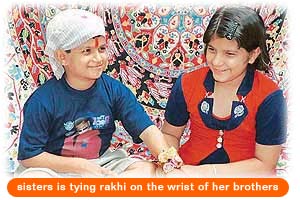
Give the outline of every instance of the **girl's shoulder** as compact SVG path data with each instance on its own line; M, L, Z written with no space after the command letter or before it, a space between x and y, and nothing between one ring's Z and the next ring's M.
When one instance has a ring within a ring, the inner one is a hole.
M196 82L202 82L204 81L209 70L209 67L204 67L197 69L193 71L183 74L183 77L182 78L184 82L187 82L193 84Z
M266 74L260 71L256 70L255 73L254 78L253 89L258 90L261 92L264 92L269 93L274 92L274 91L279 89L278 83Z

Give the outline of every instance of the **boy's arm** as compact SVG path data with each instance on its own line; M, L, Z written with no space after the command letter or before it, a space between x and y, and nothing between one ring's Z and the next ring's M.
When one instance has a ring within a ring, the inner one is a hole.
M67 157L59 156L45 152L44 152L40 154L31 158L19 161L23 166L27 168L31 167L48 168L53 170L57 172L58 173L74 173L79 174L85 176L90 176L111 175L115 175L109 170L101 167L93 163L88 160L83 158Z
M168 144L162 133L155 125L152 125L148 127L140 134L140 137L144 142L147 146L153 155L157 157L162 151L169 149L170 146Z
M158 158L158 160L162 167L162 170L166 173L168 173L174 170L174 169L178 169L182 166L183 162L176 150L176 149L168 144L163 134L155 125L152 125L148 127L140 134L140 137L144 142L150 150L153 155Z

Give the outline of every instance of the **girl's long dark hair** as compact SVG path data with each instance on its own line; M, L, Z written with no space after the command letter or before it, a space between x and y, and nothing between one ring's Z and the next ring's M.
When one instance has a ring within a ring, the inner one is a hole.
M206 55L207 45L215 34L219 37L237 41L239 47L243 48L250 52L258 47L260 48L261 52L259 56L254 63L250 66L256 69L263 71L268 71L270 64L270 58L267 50L266 41L266 30L262 18L252 9L248 7L243 6L235 7L228 7L224 6L217 10L212 17L206 30L204 34L203 41L205 44L205 53Z

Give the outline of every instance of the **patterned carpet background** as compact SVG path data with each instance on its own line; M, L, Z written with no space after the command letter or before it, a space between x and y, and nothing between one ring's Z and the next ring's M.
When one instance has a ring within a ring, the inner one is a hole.
M95 5L48 5L14 5L7 12L7 25L5 55L4 75L6 84L4 89L7 105L8 114L3 135L6 142L5 153L7 160L7 172L13 172L18 165L16 160L19 135L23 120L22 115L23 105L30 94L52 76L52 71L48 58L44 53L45 43L45 28L49 20L60 11L71 7L89 10L105 19L109 59L109 64L106 73L125 84L135 94L137 99L144 107L146 111L157 126L161 127L163 121L164 109L173 84L181 73L192 71L205 65L202 37L206 26L217 7L212 5L160 6L137 6L133 5L127 6ZM286 17L286 9L275 5L267 5L262 4L253 6L261 15L267 28L268 38L268 48L273 64L273 70L267 75L272 79L284 90L285 97L288 93L288 71L287 67L288 27L288 21ZM133 144L120 122L116 122L118 128L113 139L111 148L125 148L129 155L152 160L152 156L144 145L137 145ZM286 143L277 166L279 175L285 175L288 164L288 151ZM189 136L189 129L187 128L181 142L185 142Z

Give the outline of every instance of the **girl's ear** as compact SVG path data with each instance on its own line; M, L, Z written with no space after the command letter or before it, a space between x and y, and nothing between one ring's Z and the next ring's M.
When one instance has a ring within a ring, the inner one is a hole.
M251 64L253 64L259 55L260 55L261 51L259 47L257 47L257 48L251 51L250 54L248 63Z
M67 65L66 58L66 54L67 54L64 50L58 49L60 50L56 50L54 53L54 55L57 60L60 64L64 66Z

